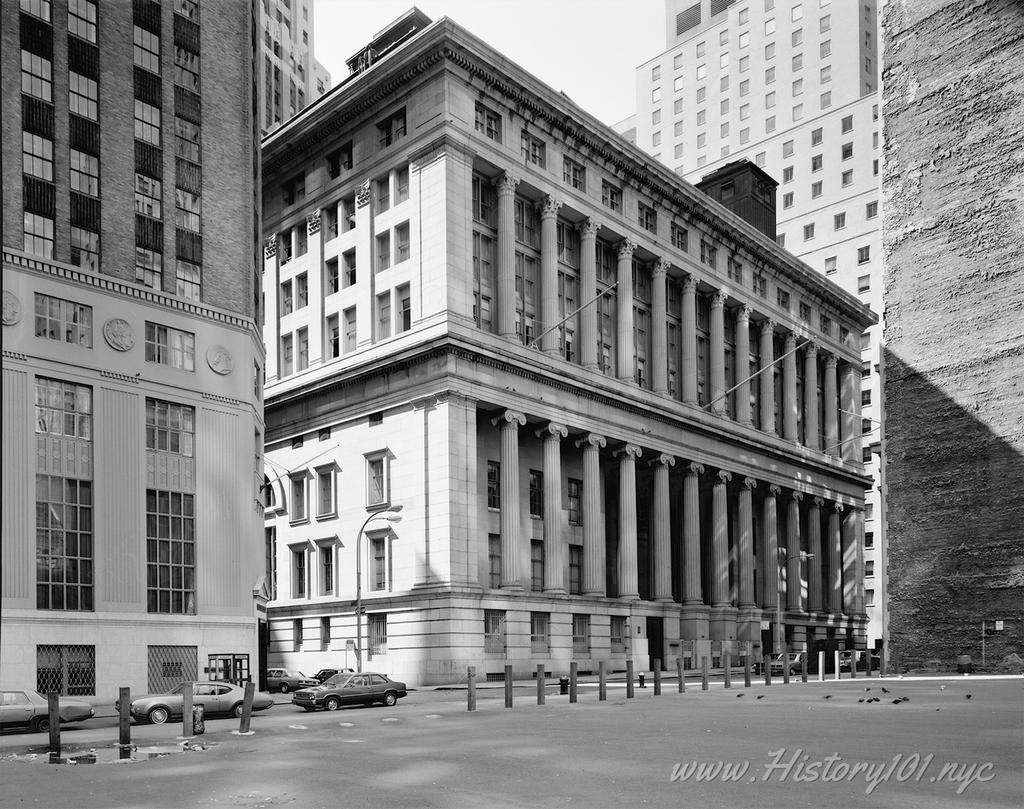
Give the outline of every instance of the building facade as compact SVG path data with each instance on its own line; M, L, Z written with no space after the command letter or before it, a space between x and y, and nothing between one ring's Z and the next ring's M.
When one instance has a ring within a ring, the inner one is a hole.
M234 1L228 14L188 0L173 3L4 0L0 69L3 91L3 417L2 618L0 680L6 686L111 698L122 685L143 693L189 678L244 678L257 670L262 561L262 344L259 326L259 138L255 116L256 6Z
M313 56L314 30L313 0L260 0L261 57L262 65L259 72L259 123L263 134L270 132L327 91L330 87L330 74Z
M1020 124L1024 117L1024 13L1018 4L1009 1L980 4L906 2L886 5L885 140L886 231L885 334L886 477L889 502L892 653L908 668L935 660L950 667L959 655L970 655L974 666L997 666L1010 654L1024 656L1024 404L1020 379L1024 349L1024 254L1020 237L1024 184ZM937 50L952 30L971 46Z
M505 663L526 677L540 664L563 672L574 659L582 671L683 660L686 667L742 643L865 647L861 565L865 477L859 448L859 334L876 320L867 307L451 21L444 19L423 29L266 138L263 143L267 373L267 558L271 595L270 660L306 670L361 662L416 684L455 681L473 664L481 676L501 676ZM366 610L365 627L357 628L356 601Z
M666 50L637 68L636 144L692 183L742 158L755 162L779 182L778 243L878 312L882 312L879 45L877 4L820 0L666 0ZM862 337L862 457L873 482L867 494L865 584L871 644L885 637L887 599L885 509L881 456L881 435L885 419L881 399L881 323L867 329Z

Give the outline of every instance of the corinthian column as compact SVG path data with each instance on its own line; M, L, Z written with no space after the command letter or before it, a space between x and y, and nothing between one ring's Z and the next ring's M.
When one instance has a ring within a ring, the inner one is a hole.
M562 536L561 480L560 441L567 436L567 429L562 425L552 422L536 434L543 439L544 475L544 580L543 587L545 592L565 593L563 571L565 542Z
M632 273L632 257L637 245L625 239L618 247L617 284L617 378L621 380L632 380L634 376L633 316Z
M619 460L619 539L617 560L620 598L639 599L638 586L635 459L641 455L641 449L634 445L628 444L615 453Z
M842 566L842 538L841 529L843 505L836 502L829 513L828 530L828 579L829 583L828 598L828 609L830 613L839 614L843 613Z
M771 434L776 434L774 410L775 405L774 352L774 321L767 319L761 322L760 341L761 372L759 376L761 419L761 430Z
M662 454L651 462L654 472L653 510L654 582L654 600L659 601L672 601L671 548L671 532L669 470L675 463L675 459L672 455Z
M805 446L812 449L820 450L818 415L817 346L812 342L808 342L805 347L804 404Z
M683 283L682 292L682 318L681 322L682 358L682 398L685 403L696 405L698 401L697 376L696 298L696 279L692 276L688 276Z
M750 306L744 305L737 310L735 333L736 344L735 357L736 389L736 422L747 425L752 424L750 397L750 360L750 345L749 322L751 311Z
M788 611L802 611L801 576L801 555L800 509L799 505L803 495L799 492L794 491L788 504L786 548L787 560L787 580L786 584L787 606Z
M500 428L501 464L500 480L501 580L501 588L520 588L520 516L518 428L527 422L523 414L507 409L502 415L493 420Z
M785 357L783 361L783 439L796 442L798 438L798 415L800 404L797 399L797 392L795 342L795 337L794 333L789 333L785 340Z
M698 463L691 463L687 468L684 479L683 528L684 569L683 574L683 605L703 605L701 578L700 517L699 510L699 489L698 476L704 472L704 466Z
M745 477L742 482L738 497L738 523L739 579L739 607L755 607L754 586L754 577L755 563L753 549L753 536L752 491L756 486L756 482L753 478Z
M821 506L825 503L821 497L814 497L811 502L808 511L808 612L819 612L823 610L822 593L822 558L821 535Z
M725 294L720 290L713 295L710 310L710 330L711 412L723 416L726 412L725 385L724 311Z
M764 538L764 579L762 591L762 608L767 611L779 609L779 587L780 565L778 546L778 524L777 497L781 491L779 486L772 484L768 488L763 504Z
M840 452L838 432L837 363L836 355L830 355L826 358L823 384L825 433L825 444L824 451L829 455L838 456Z
M732 479L731 473L720 470L716 475L713 486L713 526L712 565L713 575L711 585L711 606L728 606L730 599L728 533L728 516L727 485Z
M652 388L655 393L668 394L667 355L667 291L666 287L667 271L667 264L663 259L659 259L653 264L652 275L652 308L651 315L652 353Z
M596 235L599 225L594 219L588 218L580 224L581 242L581 250L580 305L584 307L580 312L580 360L583 367L592 370L599 370L597 343L597 303L592 301L597 291L596 248Z
M576 443L583 451L583 544L584 552L583 595L605 595L605 555L600 492L600 465L599 452L606 444L605 438L595 434L590 434Z
M550 354L559 354L559 332L557 328L553 328L559 320L558 301L557 230L557 215L562 203L547 195L541 209L541 264L540 295L542 328L543 336L539 344L543 351Z
M515 324L515 249L514 194L520 179L506 172L497 181L498 210L497 259L498 327L499 334L503 337L517 339Z

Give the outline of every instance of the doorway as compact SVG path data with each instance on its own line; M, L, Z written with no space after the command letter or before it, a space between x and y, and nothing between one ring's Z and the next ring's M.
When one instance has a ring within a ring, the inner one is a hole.
M664 651L664 622L662 617L649 617L646 619L647 627L648 650L650 658L649 663L650 670L654 670L655 660L660 661L661 670L667 670L666 665Z

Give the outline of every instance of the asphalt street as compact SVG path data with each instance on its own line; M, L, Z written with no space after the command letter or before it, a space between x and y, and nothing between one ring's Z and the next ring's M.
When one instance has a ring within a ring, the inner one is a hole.
M179 752L180 724L132 726L138 760L118 762L112 719L64 728L62 758L82 763L47 764L45 735L5 732L0 739L0 807L250 807L545 807L549 806L756 807L1016 807L1024 803L1024 678L1011 679L857 680L801 684L725 688L717 682L705 693L691 680L684 695L669 681L658 698L649 685L627 700L623 682L609 685L608 700L599 703L596 686L583 686L576 706L549 687L545 706L536 705L536 687L515 688L515 708L505 709L502 689L480 689L477 712L467 712L465 691L417 691L393 708L351 708L332 713L306 713L283 701L253 718L253 736L237 736L237 719L210 720L206 734L191 743L206 749Z

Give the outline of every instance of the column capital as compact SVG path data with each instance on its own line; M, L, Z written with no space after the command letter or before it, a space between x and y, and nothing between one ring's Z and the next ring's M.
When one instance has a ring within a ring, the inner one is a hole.
M499 193L514 193L521 179L508 172L503 172L494 183Z
M626 259L631 259L633 252L637 249L637 244L628 239L624 239L617 245L617 253L619 260Z
M818 348L817 343L812 340L808 340L804 346L805 355L813 356L817 356Z
M775 330L776 322L770 318L766 318L761 321L760 328L762 335L770 334L773 335Z
M278 246L277 235L275 234L266 239L264 246L264 255L265 259L269 259L277 255Z
M720 308L724 308L726 297L725 291L720 289L715 291L711 301L711 309Z
M749 324L750 317L752 310L750 306L746 304L742 304L736 311L736 315L735 315L737 322L745 321Z
M814 497L812 501L813 506L820 509L824 505L825 501L823 497Z
M537 437L544 438L553 437L557 436L559 439L567 437L567 428L563 425L554 422L550 422L535 433Z
M697 462L691 462L686 468L686 474L689 475L696 476L700 475L704 473L705 469L703 465Z
M613 453L615 457L620 457L632 460L641 456L642 454L642 450L639 446L628 443Z
M511 410L507 410L492 419L492 423L496 426L504 426L504 424L512 424L517 428L525 425L526 421L525 415L519 412Z
M778 496L781 492L781 487L775 484L770 484L768 488L768 496L774 497Z
M804 495L802 492L796 491L794 489L791 493L792 500L798 504L803 499Z
M792 351L796 346L796 335L792 332L788 332L785 337L785 343L786 351Z
M607 443L605 437L594 433L589 433L582 438L576 441L576 446L584 448L587 446L593 446L599 449L605 447Z
M668 263L664 258L658 257L652 265L652 276L655 280L660 277L664 277L667 275Z
M368 178L366 181L358 186L355 197L356 197L356 204L358 208L362 208L369 204L371 200L371 195L370 186L371 182Z
M744 477L742 481L742 487L752 491L757 485L757 480L750 477Z
M319 232L321 228L321 209L317 208L311 213L306 216L307 235L312 235Z
M732 474L725 470L719 470L716 474L716 485L720 484L725 484L729 483L732 479Z
M544 198L540 206L541 218L552 218L556 217L559 210L562 206L562 203L550 195L544 196Z
M589 217L581 221L577 227L580 233L582 238L596 238L596 234L601 224L593 218Z
M660 453L648 462L649 466L663 465L670 468L676 464L676 457L666 453Z
M687 275L683 281L683 293L695 293L697 288L697 281L695 277L692 275Z
M844 511L844 505L837 501L833 502L833 507L836 512L840 514Z
M837 366L838 362L838 359L836 355L831 353L826 355L826 368L834 370Z

